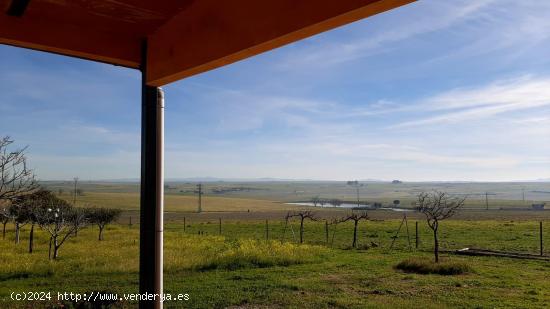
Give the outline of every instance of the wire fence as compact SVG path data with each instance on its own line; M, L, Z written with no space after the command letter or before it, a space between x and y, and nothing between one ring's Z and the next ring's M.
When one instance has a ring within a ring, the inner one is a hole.
M442 250L455 250L465 248L476 248L515 252L520 252L537 254L541 252L541 235L544 255L550 254L550 223L540 221L468 221L448 220L440 222L439 235L440 246ZM186 218L186 222L174 222L166 224L165 231L169 233L205 235L221 235L227 239L248 238L260 240L277 240L285 242L300 242L300 220L274 220L248 221L242 222L230 220L199 220L193 221ZM390 250L433 250L433 232L423 220L397 220L360 221L357 230L357 245L358 249L380 248ZM354 226L353 222L334 224L324 220L314 221L304 220L303 242L307 244L323 245L341 249L349 249L353 242Z

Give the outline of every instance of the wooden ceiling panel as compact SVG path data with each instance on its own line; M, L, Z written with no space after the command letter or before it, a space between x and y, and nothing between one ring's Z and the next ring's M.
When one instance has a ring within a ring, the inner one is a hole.
M147 84L158 86L238 61L281 46L409 3L415 0L281 0L264 1L246 0L221 1L217 0L198 0L170 20L149 37L147 76Z
M146 80L149 85L158 86L225 65L384 11L415 1L410 0L185 0L0 0L0 43L67 55L139 69L141 62L142 44L146 39L148 43ZM20 12L16 14L7 14L9 8L15 5Z
M191 1L118 1L108 0L98 1L76 0L31 0L25 13L22 18L36 20L47 21L61 25L70 25L90 27L99 31L130 35L137 37L144 37L152 32L187 6ZM153 3L160 4L156 6L151 5Z

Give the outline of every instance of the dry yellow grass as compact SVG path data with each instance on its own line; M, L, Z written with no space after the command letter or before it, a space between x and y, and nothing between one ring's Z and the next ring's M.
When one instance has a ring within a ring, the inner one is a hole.
M203 211L260 211L283 210L290 210L296 208L280 202L255 199L235 198L219 197L203 196L202 201L202 207ZM139 193L118 193L90 192L77 198L77 206L91 205L100 207L117 208L125 210L139 210ZM193 196L177 195L165 195L165 211L197 211L197 197ZM60 195L60 197L72 202L71 195Z

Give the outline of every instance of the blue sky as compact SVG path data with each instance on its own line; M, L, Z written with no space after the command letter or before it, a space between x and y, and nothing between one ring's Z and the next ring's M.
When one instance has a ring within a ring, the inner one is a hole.
M166 178L198 177L249 178L267 177L301 179L400 179L412 181L437 180L479 180L496 181L550 178L550 10L550 2L505 0L448 1L424 0L284 47L235 64L164 86L166 94ZM132 70L0 45L0 135L10 135L21 145L29 145L29 161L40 179L111 179L139 177L140 92L140 74Z

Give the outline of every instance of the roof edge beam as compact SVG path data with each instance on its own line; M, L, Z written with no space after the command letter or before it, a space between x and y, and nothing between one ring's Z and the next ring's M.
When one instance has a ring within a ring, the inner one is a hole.
M4 44L59 54L96 61L132 68L139 68L141 59L141 38L135 38L121 37L114 34L96 32L92 30L72 25L61 25L42 21L10 16L0 14L0 44Z
M159 86L244 59L252 56L337 27L389 10L413 2L417 0L303 0L299 1L291 0L258 1L254 0L237 0L231 1L203 0L196 1L188 8L172 18L149 37L148 64L146 80L148 85Z

